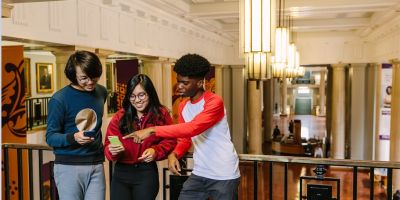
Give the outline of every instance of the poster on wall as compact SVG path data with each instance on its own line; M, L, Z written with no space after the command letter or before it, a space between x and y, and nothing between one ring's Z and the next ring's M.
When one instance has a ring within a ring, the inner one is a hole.
M172 113L173 121L174 123L178 123L178 110L180 102L181 102L185 99L181 96L177 95L177 91L176 93L177 87L177 81L176 76L177 76L176 72L173 71L173 67L171 68L172 72L171 74L172 88L172 95L173 93L172 100L172 104L173 108ZM215 67L211 67L210 72L206 75L205 79L205 83L204 86L205 90L211 91L211 92L215 93L216 82L215 81Z
M379 158L377 159L386 161L389 160L390 144L390 128L391 108L391 104L392 82L392 64L382 64L382 68L381 87L380 86L381 94L381 98L379 127L379 147L378 152Z
M121 109L122 108L123 98L124 100L127 85L126 84L132 77L138 74L138 70L139 64L138 59L134 59L132 60L117 60L116 63L116 78L117 76L116 85L116 96L117 94L116 102L117 110Z
M24 69L23 46L3 46L2 49L2 122L2 130L1 135L2 139L2 143L15 143L26 144L26 127L27 123L26 118L25 95L25 82ZM8 158L9 158L8 162L9 172L7 176L9 179L10 199L19 199L18 190L18 186L21 185L26 189L28 185L27 179L24 179L23 184L18 184L18 179L17 154L16 150L9 150ZM22 167L23 177L28 177L28 168L25 162ZM27 160L27 153L23 151L22 160ZM5 199L5 187L2 187L2 199ZM24 190L23 197L27 197L28 190ZM6 176L2 174L3 183Z

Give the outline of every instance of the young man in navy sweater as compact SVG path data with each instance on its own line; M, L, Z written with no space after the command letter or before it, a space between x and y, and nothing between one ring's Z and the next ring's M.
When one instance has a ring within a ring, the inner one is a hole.
M97 200L105 199L105 180L103 164L104 159L101 128L104 104L106 102L107 94L105 87L97 84L102 72L102 66L98 57L93 53L86 51L78 51L70 56L65 68L65 74L71 83L55 93L49 102L47 130L46 135L46 141L49 146L53 147L53 151L55 155L54 175L60 199L65 200L75 199L84 200L90 199Z

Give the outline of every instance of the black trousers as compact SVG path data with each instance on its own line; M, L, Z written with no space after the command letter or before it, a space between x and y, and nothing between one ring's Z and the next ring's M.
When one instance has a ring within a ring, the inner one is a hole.
M158 194L159 188L159 182L158 171L157 166L155 162L150 163L136 164L128 164L116 163L115 166L111 184L111 200L154 200Z

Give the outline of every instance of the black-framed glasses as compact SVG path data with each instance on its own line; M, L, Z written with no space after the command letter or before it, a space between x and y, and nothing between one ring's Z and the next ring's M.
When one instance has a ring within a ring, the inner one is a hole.
M142 92L136 95L132 94L131 93L130 99L131 101L135 101L137 97L139 100L143 100L146 99L147 94L144 92Z
M96 82L99 80L99 77L94 78L84 77L77 77L77 80L82 83L88 83L89 81Z

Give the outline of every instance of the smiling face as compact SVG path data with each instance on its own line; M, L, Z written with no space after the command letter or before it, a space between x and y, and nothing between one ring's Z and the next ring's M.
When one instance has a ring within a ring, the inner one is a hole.
M146 110L149 104L149 98L147 93L139 83L134 89L131 94L130 97L130 101L132 105L133 106L134 106L137 111L138 116L141 116Z
M75 88L84 91L92 91L94 90L98 80L99 80L99 77L95 78L90 78L84 73L80 67L76 67L76 73L77 85L73 85Z

